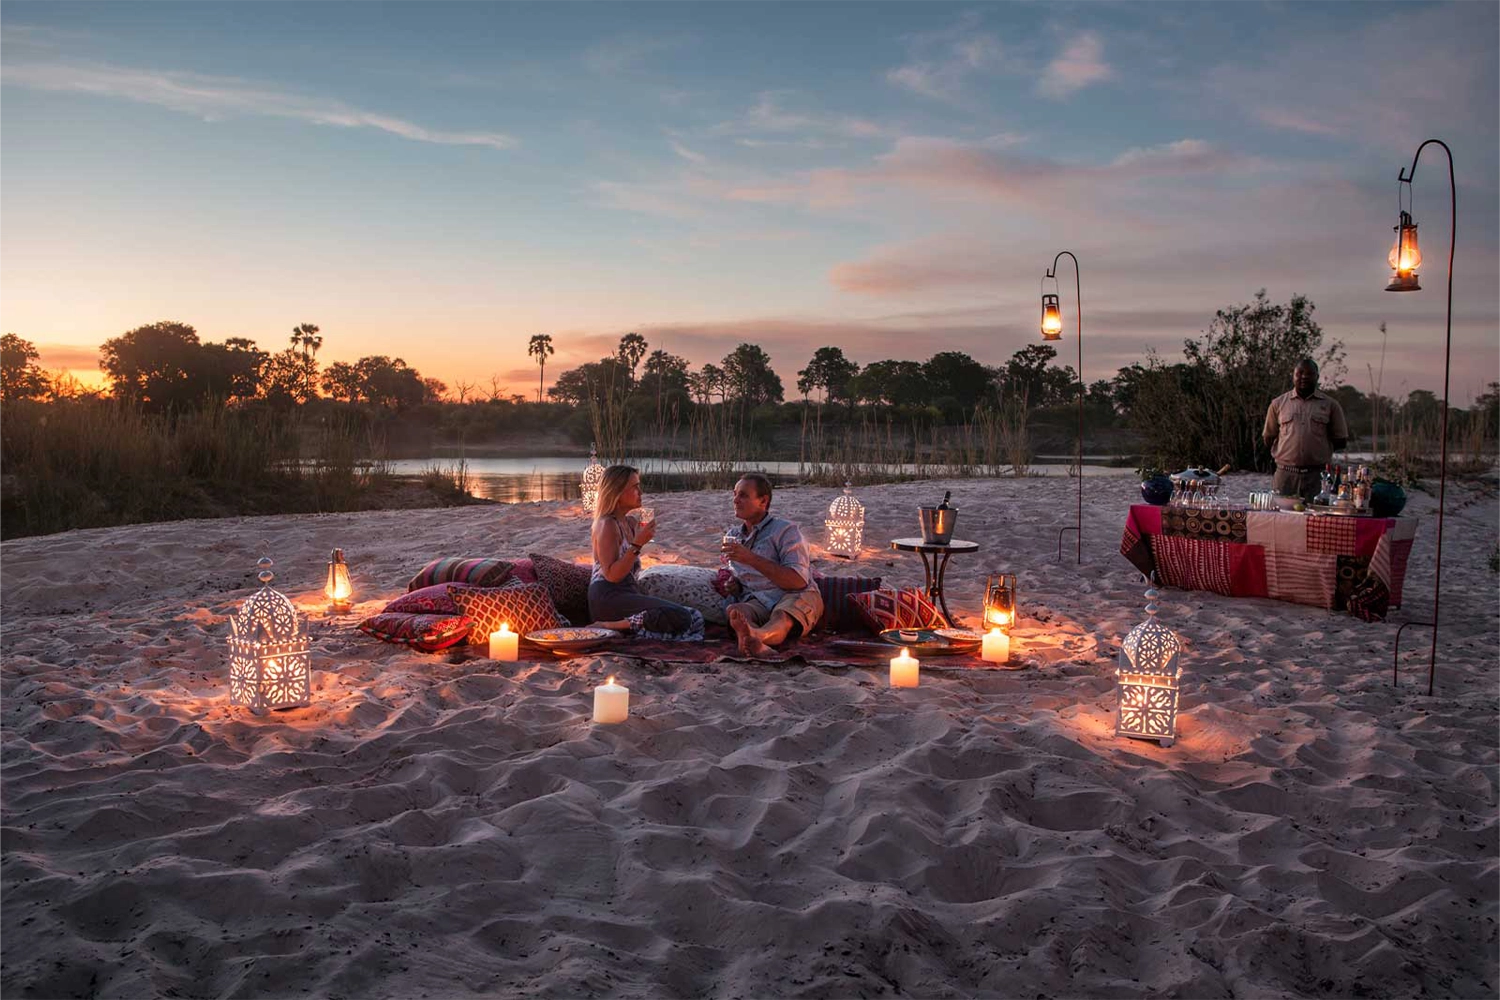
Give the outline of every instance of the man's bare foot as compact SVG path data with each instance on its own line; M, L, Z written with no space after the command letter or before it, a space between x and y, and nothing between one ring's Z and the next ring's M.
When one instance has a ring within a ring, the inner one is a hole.
M741 653L748 653L747 637L752 627L744 612L737 608L731 608L727 615L730 626L735 633L738 647Z
M759 659L768 658L774 655L774 650L752 631L746 634L740 644L742 651L751 657Z

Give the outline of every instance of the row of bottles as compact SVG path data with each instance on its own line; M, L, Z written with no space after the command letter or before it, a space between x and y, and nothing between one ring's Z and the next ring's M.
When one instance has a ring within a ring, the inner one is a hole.
M1366 465L1352 466L1327 464L1320 477L1320 493L1314 502L1324 505L1352 506L1358 508L1368 508L1373 478Z

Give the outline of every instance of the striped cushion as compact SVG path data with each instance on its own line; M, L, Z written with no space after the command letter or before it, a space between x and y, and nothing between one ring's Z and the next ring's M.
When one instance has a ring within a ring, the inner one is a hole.
M431 561L408 582L408 592L439 584L448 583L459 583L483 587L500 586L511 572L512 562L493 558L469 558L450 557Z
M881 577L833 576L816 576L815 581L822 597L824 609L818 627L827 631L840 632L856 630L866 621L848 599L854 595L880 589Z
M497 588L474 588L450 585L450 595L474 624L468 638L471 645L487 644L491 632L498 631L503 622L523 637L531 631L569 625L568 621L559 615L545 586L538 582Z
M462 642L468 637L472 623L470 618L460 615L397 613L383 612L359 623L358 628L370 635L383 641L410 646L421 651L433 652Z

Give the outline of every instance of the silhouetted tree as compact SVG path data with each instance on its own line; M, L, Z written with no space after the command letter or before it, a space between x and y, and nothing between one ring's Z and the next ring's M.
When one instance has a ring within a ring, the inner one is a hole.
M106 340L100 349L100 366L110 379L116 396L156 410L196 403L203 385L195 378L200 345L197 331L190 325L173 321L162 321L136 328L118 337Z
M541 403L543 388L546 359L555 353L552 343L552 335L544 334L537 334L531 336L528 351L529 356L535 358L539 366L539 381L537 393L537 401Z
M300 350L306 362L303 367L305 382L302 394L304 400L316 397L317 367L315 357L323 342L318 325L303 323L293 328L291 339L291 348Z
M723 359L723 373L728 386L729 395L747 407L752 407L770 402L781 402L783 398L783 387L779 376L771 369L769 356L758 345L743 343Z
M816 349L807 367L798 372L797 388L804 398L814 389L822 389L824 401L838 401L851 400L849 389L850 383L859 372L859 366L845 356L841 348L834 346L826 346Z
M33 344L12 333L8 333L0 337L0 398L9 400L14 399L35 398L44 394L48 389L48 377L36 363L40 356Z
M644 337L632 331L621 338L617 351L617 358L625 367L629 374L631 382L635 383L637 367L648 351L648 344Z

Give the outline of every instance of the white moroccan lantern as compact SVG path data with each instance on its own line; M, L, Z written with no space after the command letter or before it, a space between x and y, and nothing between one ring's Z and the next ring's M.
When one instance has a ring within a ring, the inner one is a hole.
M590 462L583 474L581 480L581 497L583 506L588 512L593 513L595 509L598 492L601 486L605 470L598 462L595 445L591 444Z
M827 534L827 550L829 554L854 559L862 550L865 513L864 506L852 496L851 485L847 480L843 494L835 498L830 505L825 523Z
M1178 703L1179 657L1181 645L1175 633L1155 619L1157 590L1150 585L1146 591L1148 619L1131 630L1123 642L1118 662L1116 735L1157 740L1162 747L1170 747L1175 739L1175 720Z
M229 640L230 658L230 704L248 706L254 714L261 715L270 710L306 706L310 701L310 666L309 643L296 610L287 598L269 586L274 577L271 558L263 557L257 562L262 587L245 602L239 615L232 619L232 634Z

